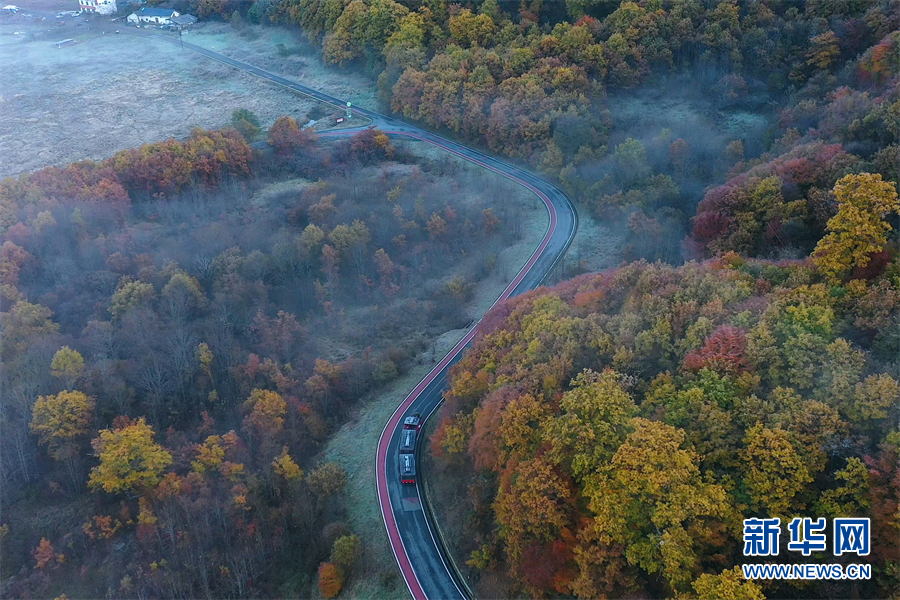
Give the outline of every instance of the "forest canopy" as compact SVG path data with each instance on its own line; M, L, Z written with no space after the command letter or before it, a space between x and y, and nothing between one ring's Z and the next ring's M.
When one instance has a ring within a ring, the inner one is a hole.
M732 252L721 259L676 267L638 262L599 274L590 274L507 301L493 310L472 349L454 366L442 418L430 444L446 489L459 486L466 506L447 526L465 528L463 552L481 593L505 596L570 594L582 598L632 596L693 597L736 584L735 597L835 597L829 583L804 583L800 593L787 582L734 580L735 566L747 561L741 554L742 519L754 517L871 517L873 579L854 588L861 597L884 597L896 590L900 527L896 476L900 467L898 324L900 317L900 264L895 259L885 275L833 285L809 260L776 262L743 258Z
M236 130L194 130L186 140L171 139L118 153L108 160L53 167L0 182L3 242L0 248L0 323L3 327L0 435L4 596L92 597L142 595L180 597L335 594L352 575L370 540L361 541L346 525L344 466L322 460L323 446L369 394L406 372L425 350L430 337L464 324L474 284L492 274L500 250L516 240L517 202L499 177L474 176L448 157L420 157L372 129L333 143L321 143L289 117L281 117L269 128L267 148L254 150Z
M334 68L364 71L377 89L379 109L520 164L555 182L573 199L598 253L609 242L593 225L623 232L622 265L507 300L485 316L472 347L452 370L443 408L423 449L442 527L455 534L451 550L480 597L666 597L670 598L893 597L900 594L900 406L900 257L898 251L900 156L900 14L893 0L565 0L176 0L205 20L227 19L238 33L253 25L286 27ZM189 135L0 181L0 387L0 485L4 596L339 597L372 547L347 525L346 470L322 458L323 446L373 392L405 373L436 334L472 323L464 307L520 232L521 218L507 186L466 175L450 158L420 158L376 128L327 144L289 115L266 128L243 108L223 130L194 129ZM853 583L747 581L739 570L745 517L871 517L873 578ZM385 587L397 593L400 578L387 574Z

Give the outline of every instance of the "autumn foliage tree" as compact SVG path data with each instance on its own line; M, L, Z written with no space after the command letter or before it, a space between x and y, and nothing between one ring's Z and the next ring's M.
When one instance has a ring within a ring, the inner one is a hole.
M745 352L746 345L744 332L738 328L726 325L719 328L705 341L703 347L699 350L690 352L685 358L685 364L686 368L698 371L703 368L709 368L722 372L741 372L748 368Z
M41 444L48 445L51 456L57 460L65 460L77 452L79 439L87 434L93 415L95 403L92 398L79 391L64 391L59 394L39 397L33 406L33 416L30 426L32 432L38 435Z
M279 154L286 155L290 154L300 148L309 144L313 139L312 135L301 129L296 120L288 116L281 116L273 123L268 132L268 144L273 147Z
M35 567L42 570L48 566L54 566L65 562L65 554L57 554L51 542L43 537L37 547L33 550L32 554L35 560Z
M326 562L321 564L318 571L318 584L319 590L324 598L335 598L340 592L343 585L343 578L340 569L335 564Z
M216 185L226 173L241 176L249 175L252 151L243 136L233 129L211 131L195 128L188 139L183 142L172 139L152 144L146 144L137 149L120 151L107 162L127 190L137 192L170 194L182 189L194 181L209 185Z
M71 387L82 373L84 369L84 360L81 354L77 351L72 349L67 346L64 346L55 353L51 363L51 374L64 382L67 388Z
M110 580L117 595L243 596L282 585L288 572L313 574L331 549L343 582L365 550L365 543L340 524L348 518L343 497L351 477L338 462L314 463L331 437L375 387L397 378L421 350L408 335L429 329L436 296L461 306L481 276L482 243L498 252L508 212L519 206L519 198L503 198L503 211L483 213L491 202L483 179L460 178L452 191L488 201L457 204L440 191L461 165L444 161L420 161L375 129L340 142L304 147L302 160L276 160L297 192L269 194L273 173L264 167L258 179L247 178L275 149L249 154L249 172L239 167L245 141L236 133L195 132L192 140L171 140L121 153L109 160L49 169L0 181L0 320L2 324L0 418L0 495L9 526L0 524L4 556L34 573L3 584L6 595L29 598L64 584L71 594L102 597ZM80 539L70 567L36 569L30 551L44 535L56 545ZM44 494L48 509L59 517L52 532L21 516L33 509L32 493ZM444 290L422 285L449 268L465 273ZM426 222L433 213L443 221L440 246L431 242ZM345 352L323 359L329 340L340 341ZM97 572L98 578L70 578L84 566ZM85 489L107 493L93 494L84 512ZM93 437L94 456L83 452ZM506 191L492 179L492 191Z
M885 219L888 214L896 213L900 207L896 185L883 181L880 174L863 173L858 175L846 175L835 184L834 193L838 203L838 212L827 224L828 234L820 240L813 255L813 260L822 272L832 281L837 282L847 276L853 269L866 267L874 254L882 251L887 243L887 233L893 229Z
M595 515L593 524L601 542L626 544L630 551L627 556L630 563L638 565L649 573L660 573L674 590L687 587L698 561L697 548L709 542L716 524L725 521L731 509L726 492L721 486L703 483L699 468L699 456L693 451L680 449L685 433L666 425L639 419L633 422L634 431L618 450L606 469L591 477L585 488Z
M505 569L513 582L503 593L572 594L582 598L619 597L641 590L652 596L763 598L762 589L734 570L741 557L726 548L740 548L741 519L763 514L786 518L805 511L859 516L875 514L876 487L864 468L891 430L900 386L889 373L895 353L876 356L864 352L866 316L853 326L851 314L899 314L889 273L836 286L821 283L810 262L749 259L731 251L718 259L675 267L637 263L575 279L501 303L487 315L471 348L452 369L439 424L430 441L441 475L437 479L439 514L464 528L471 540L459 554L473 570ZM468 489L465 513L441 500L455 489ZM893 584L887 575L871 587L872 594ZM838 448L852 440L862 444L849 456ZM789 595L787 586L772 593Z
M173 462L171 453L154 441L154 432L152 427L146 424L144 418L140 418L135 421L129 421L116 428L100 430L98 437L92 442L94 450L100 461L99 465L93 468L90 475L89 486L94 489L101 489L108 493L124 493L128 495L150 491L159 483L163 470Z

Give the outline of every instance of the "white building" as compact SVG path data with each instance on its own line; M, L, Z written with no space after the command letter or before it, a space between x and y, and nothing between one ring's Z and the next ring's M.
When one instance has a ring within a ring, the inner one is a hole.
M79 6L84 11L89 11L103 15L115 14L117 12L116 1L114 0L79 0Z
M168 25L172 24L172 19L181 15L180 13L172 9L156 8L143 8L138 11L133 13L126 18L127 22L133 24L151 24Z

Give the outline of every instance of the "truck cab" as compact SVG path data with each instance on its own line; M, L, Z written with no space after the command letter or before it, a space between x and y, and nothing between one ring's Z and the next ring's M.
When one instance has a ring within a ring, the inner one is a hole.
M403 422L404 430L414 430L418 433L421 426L421 418L419 413L413 413L413 415L405 417Z

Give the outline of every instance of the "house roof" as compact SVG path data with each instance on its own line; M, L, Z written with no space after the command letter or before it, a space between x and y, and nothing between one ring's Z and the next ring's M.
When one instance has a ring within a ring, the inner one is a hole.
M166 17L171 18L175 14L177 14L174 9L156 8L148 8L144 7L146 8L142 8L137 12L138 16L151 17Z
M198 21L197 17L189 14L185 14L180 16L175 17L171 20L176 24L181 25L192 24Z

